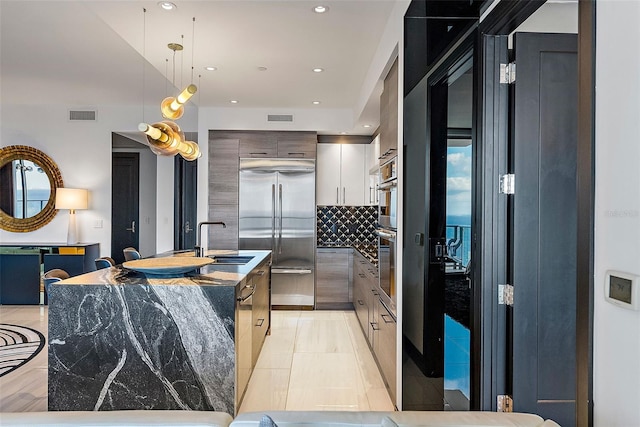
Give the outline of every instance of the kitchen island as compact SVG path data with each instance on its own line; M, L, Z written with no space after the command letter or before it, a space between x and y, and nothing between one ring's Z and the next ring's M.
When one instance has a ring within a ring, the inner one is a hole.
M208 251L207 256L227 255L226 263L210 264L192 272L167 276L146 275L117 266L81 275L56 283L49 291L48 402L49 410L182 409L223 411L232 414L236 412L264 338L269 328L269 284L271 251ZM251 311L238 298L250 303L252 298L243 296L247 290L256 290L254 300L262 303L262 321L252 322ZM246 264L233 264L233 257L246 257ZM160 256L189 256L193 253L169 253ZM257 298L259 287L262 297Z

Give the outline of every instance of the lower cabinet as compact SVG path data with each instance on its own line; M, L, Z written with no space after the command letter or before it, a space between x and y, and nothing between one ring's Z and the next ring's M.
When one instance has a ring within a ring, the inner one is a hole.
M269 273L268 265L259 266L253 277L254 291L252 307L252 322L253 326L252 337L252 366L255 366L267 334L268 328L270 324L270 310Z
M377 306L377 335L374 340L373 350L385 380L387 384L392 401L396 402L396 348L397 342L396 335L397 325L396 318L379 297L376 302Z
M396 318L390 311L385 304L379 289L377 269L358 252L354 250L353 261L353 303L357 317L374 355L393 402L396 402L396 367L397 327Z
M343 248L316 248L316 309L341 309L350 308L352 299L351 281L350 278L351 260L353 249L349 247Z
M61 269L65 271L71 276L75 276L95 270L95 259L100 256L100 247L98 243L91 243L72 245L55 245L44 243L13 243L0 246L0 305L35 305L40 304L41 271L46 272L53 269ZM45 292L43 303L47 304L47 296Z
M267 334L270 327L270 262L265 262L254 269L240 286L237 292L236 299L235 335L236 371L235 410L238 411Z

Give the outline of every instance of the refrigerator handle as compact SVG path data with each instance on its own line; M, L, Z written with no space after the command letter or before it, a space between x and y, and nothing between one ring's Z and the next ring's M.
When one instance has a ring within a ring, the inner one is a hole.
M343 187L343 204L346 204L346 187Z
M279 184L279 229L278 234L279 232L278 241L278 254L282 254L281 240L282 242L282 227L283 221L282 214L283 216L282 205L282 184Z
M339 204L339 187L336 187L336 204Z
M275 234L276 212L276 202L275 197L276 199L275 190L275 184L272 184L272 233L271 244L272 248L272 252L275 252L274 244L275 238Z

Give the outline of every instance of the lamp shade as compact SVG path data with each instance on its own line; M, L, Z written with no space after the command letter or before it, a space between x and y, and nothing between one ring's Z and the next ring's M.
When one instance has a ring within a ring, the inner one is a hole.
M55 209L68 209L72 210L83 209L88 209L88 190L84 189L58 188L56 191L56 196Z

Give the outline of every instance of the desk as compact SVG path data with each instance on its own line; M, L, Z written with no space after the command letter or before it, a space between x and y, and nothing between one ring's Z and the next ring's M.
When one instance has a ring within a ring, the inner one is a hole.
M0 245L0 304L36 305L40 303L40 278L42 273L55 268L63 269L73 276L95 270L95 259L100 256L99 243L81 243L73 245L54 243L9 243ZM45 304L47 299L45 294Z

